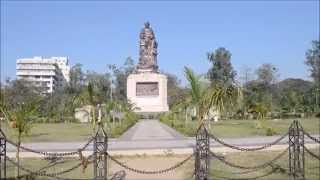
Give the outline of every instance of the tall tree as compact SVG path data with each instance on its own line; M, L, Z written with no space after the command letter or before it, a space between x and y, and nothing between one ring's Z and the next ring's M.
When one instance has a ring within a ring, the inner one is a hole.
M97 73L93 71L87 71L86 76L86 80L84 81L88 84L89 83L91 83L93 89L92 90L97 98L97 103L101 103L107 101L105 100L109 99L110 86L111 86L110 81L110 76L107 74L103 74Z
M320 83L320 41L315 40L313 41L312 42L312 46L311 48L307 50L306 54L306 58L305 63L308 67L309 65L309 70L311 74L310 75L313 79L316 84L319 85Z
M67 87L66 87L68 92L72 94L73 93L80 93L81 90L84 86L85 74L82 70L82 65L78 63L71 68L70 73L70 82L69 82Z
M40 93L41 93L41 89L35 86L31 83L22 79L20 80L14 80L8 81L5 87L4 88L5 94L3 98L4 99L4 103L8 108L13 109L18 104L22 102L26 102L31 101L34 99L38 99L41 98Z
M314 111L319 113L320 115L320 42L319 40L316 40L312 41L312 47L306 51L306 58L305 63L308 67L309 66L310 75L313 79L315 84L312 90L312 94L311 92L312 99L314 99Z
M240 75L239 73L240 77L239 78L240 82L243 86L254 79L254 75L251 68L247 66L243 66L240 71Z
M258 78L258 81L262 83L267 86L271 86L270 85L275 83L277 79L277 77L278 69L273 65L269 63L265 63L267 64L263 64L257 69L256 73Z
M274 65L270 64L263 64L255 71L257 78L257 79L247 82L244 86L244 102L246 111L254 111L261 110L268 111L268 112L273 110L277 107L277 99L273 97L278 97L278 93L277 88L275 85L277 78L277 74L278 70L277 69Z
M134 60L130 57L128 57L125 62L123 66L119 67L115 67L110 70L113 72L114 78L115 79L114 82L115 87L114 94L117 98L117 99L122 101L126 101L127 85L127 78L129 75L129 74L133 73L133 72L135 68Z
M228 83L230 84L234 82L235 80L236 72L233 68L231 62L231 53L226 49L222 47L219 48L214 51L216 52L208 53L207 52L207 57L210 62L212 63L212 67L209 70L207 74L209 79L212 81L216 81L224 83Z
M174 104L181 100L185 93L185 89L179 86L181 82L176 75L168 73L165 73L167 77L167 89L168 99L168 103L170 107Z

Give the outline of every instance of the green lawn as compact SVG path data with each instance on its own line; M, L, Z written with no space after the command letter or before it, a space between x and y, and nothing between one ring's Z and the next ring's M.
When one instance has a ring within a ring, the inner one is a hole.
M57 142L80 141L84 141L91 137L92 133L92 124L70 123L64 123L42 124L37 123L32 125L31 133L23 138L23 142ZM233 138L240 137L265 136L265 130L255 128L257 120L225 120L214 123L211 123L211 127L210 131L220 137L226 137ZM182 133L188 136L194 135L196 130L197 124L195 121L191 122L191 121L188 122L186 128L184 121L175 121L172 126L172 121L161 121L163 122L173 127ZM299 119L301 123L305 130L312 134L320 134L320 119L312 118L307 119ZM284 120L266 120L266 126L272 127L276 130L277 134L281 134L288 130L288 128L292 121L292 119L286 119ZM117 125L111 128L111 133L109 130L108 132L112 137L116 137L120 136L123 132L133 125L134 123L129 124L125 123L122 125ZM6 123L2 123L1 127L10 139L16 139L16 134Z
M240 152L223 154L219 154L220 156L224 156L226 160L238 165L245 166L250 166L259 165L272 159L283 151L261 151L259 152ZM215 159L211 159L210 164L210 180L221 180L216 176L222 176L230 178L247 178L260 176L271 171L271 167L267 167L263 169L253 172L243 174L246 170L237 169L228 166ZM135 167L139 169L139 164L144 162L149 164L148 169L158 169L159 158L163 159L173 160L173 156L160 156L157 158L152 158L156 156L126 157L127 156L118 157L123 162L130 162L131 166ZM307 180L318 180L320 176L320 161L307 154L305 156L305 175ZM278 165L285 171L278 171L266 177L259 179L270 180L288 179L288 175L286 174L288 167L288 153L274 163L274 165ZM93 178L93 165L91 164L82 172L82 166L72 171L61 176L67 178ZM50 161L37 158L26 158L22 160L21 164L31 170L36 171L43 167L48 165ZM51 168L46 169L46 173L50 173L59 172L70 168L79 163L79 160L75 158L71 159L66 158L64 162L59 163ZM182 166L174 172L182 172L184 179L189 180L193 179L191 174L194 170L194 157L186 163L188 164ZM7 173L8 177L13 177L15 172L14 166L8 162L7 167ZM108 160L109 176L115 168L118 170L115 164L109 160ZM320 148L311 150L316 154L320 154ZM150 160L158 161L155 164L150 166ZM44 177L39 177L36 179L47 179ZM27 173L21 171L22 175ZM132 163L132 158L136 164ZM152 180L153 175L149 175Z
M251 170L243 170L235 168L228 166L216 159L212 159L210 162L210 180L222 180L222 177L233 178L235 179L240 178L250 178L264 175L272 170L271 166L266 168L258 171L247 173L243 173ZM282 152L283 151L273 151L263 152L242 152L222 154L217 154L224 156L226 160L235 164L243 166L253 166L262 164L265 162L269 161ZM320 161L312 157L306 153L305 158L305 175L306 179L311 180L318 180L320 177ZM270 180L274 180L289 179L287 174L288 170L288 152L285 155L274 163L274 165L279 165L279 167L283 168L283 171L277 171L268 176L258 179ZM320 148L316 149L312 149L313 153L320 155ZM186 177L190 177L190 173L187 173ZM193 167L190 163L189 168ZM187 178L191 180L191 178Z
M260 120L222 120L217 122L212 122L210 128L210 132L220 137L234 138L239 137L266 136L266 129L261 129L256 128L257 124ZM183 121L161 120L166 124L174 128L183 134L188 136L192 136L196 133L197 123L196 121L189 121L186 123ZM279 119L277 120L265 120L265 127L272 127L276 132L276 134L280 134L285 133L288 129L293 120L294 119ZM320 134L320 119L316 118L306 118L302 119L298 119L303 127L306 131L312 134Z
M51 167L43 169L41 168L52 165L48 160L36 158L25 158L21 160L21 165L26 168L27 168L32 171L35 172L39 171L41 169L47 173L45 174L47 174L64 171L76 165L80 162L78 159L72 158L65 158L63 161L61 160L55 165ZM68 178L92 178L93 176L93 165L91 164L90 163L85 171L82 171L82 166L79 167L69 173L67 173L63 175L61 175L61 177ZM16 168L12 163L8 162L7 163L7 177L11 178L15 177L16 173ZM22 170L21 169L20 176L24 176L30 174L26 172ZM54 179L44 176L40 176L35 179Z
M92 136L93 132L92 124L80 123L36 123L32 125L31 130L29 134L23 137L23 142L56 142L85 141ZM110 125L110 128L105 128L107 133L113 137L117 137L119 136L135 123L135 121L131 121L129 122L123 122L122 125L118 124L114 125L115 126ZM1 127L9 139L16 140L17 136L15 131L10 127L6 123L2 122ZM106 129L111 129L109 131Z

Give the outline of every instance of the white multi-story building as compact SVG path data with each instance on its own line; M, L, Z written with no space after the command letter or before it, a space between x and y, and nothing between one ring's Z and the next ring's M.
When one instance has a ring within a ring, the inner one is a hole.
M68 57L53 57L49 58L37 57L32 58L27 58L17 59L16 66L16 75L18 79L23 79L31 82L35 85L44 89L42 93L49 93L53 92L56 88L63 87L70 79L70 67L68 63Z

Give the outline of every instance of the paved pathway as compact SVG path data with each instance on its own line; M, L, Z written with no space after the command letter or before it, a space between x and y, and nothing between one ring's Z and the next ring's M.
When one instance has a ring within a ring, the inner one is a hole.
M119 139L122 140L129 140L133 141L138 140L161 140L165 139L169 140L178 139L182 139L185 137L170 127L162 123L161 123L157 120L141 120L137 123L120 137Z

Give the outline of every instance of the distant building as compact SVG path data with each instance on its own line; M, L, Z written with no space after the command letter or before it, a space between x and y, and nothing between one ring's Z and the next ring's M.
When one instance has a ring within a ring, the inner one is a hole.
M56 89L65 85L70 79L70 67L68 63L68 57L53 57L49 58L37 57L27 58L17 59L16 64L16 73L17 79L23 79L31 82L36 86L43 88L43 93L52 93Z

